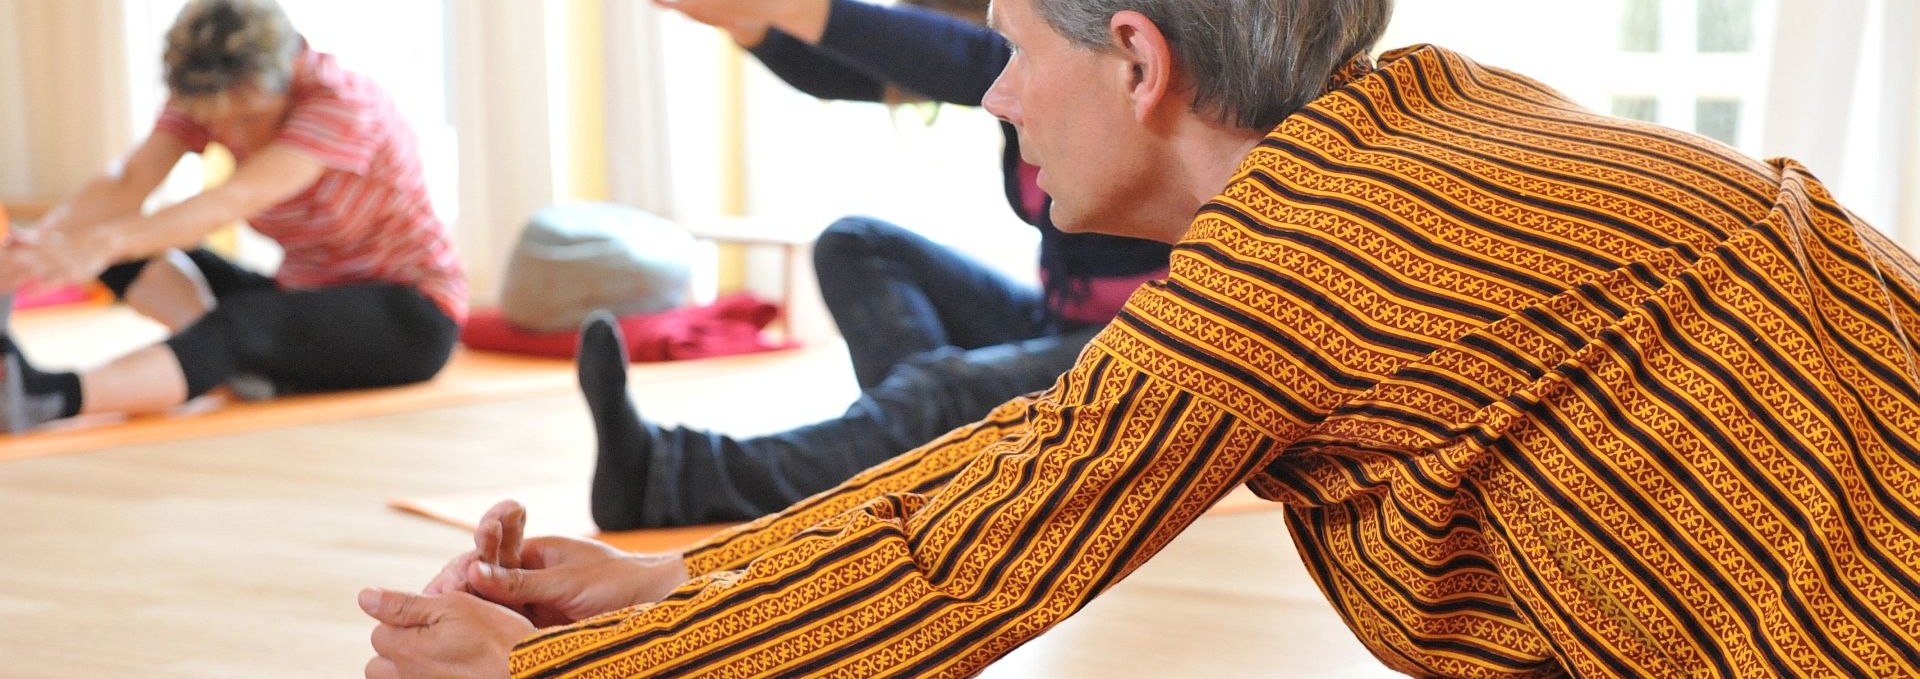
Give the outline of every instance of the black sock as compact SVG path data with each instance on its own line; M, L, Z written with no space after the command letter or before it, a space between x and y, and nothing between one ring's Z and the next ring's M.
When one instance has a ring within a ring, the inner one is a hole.
M627 390L628 357L626 347L614 318L604 312L594 312L583 324L577 358L578 379L593 418L597 437L597 461L592 484L590 505L595 522L602 530L626 530L642 526L646 486L653 445L660 430L641 419Z
M4 370L18 370L22 395L26 402L19 404L11 404L8 409L14 412L6 414L9 429L17 429L78 415L81 405L81 386L77 372L43 372L31 365L8 335L0 335L0 361L4 361ZM0 379L13 379L7 375L0 375Z

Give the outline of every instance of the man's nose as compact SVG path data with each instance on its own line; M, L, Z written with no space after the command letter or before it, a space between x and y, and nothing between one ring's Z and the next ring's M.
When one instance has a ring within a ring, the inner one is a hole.
M1017 127L1021 123L1018 98L1013 90L1007 70L1003 71L982 98L982 107L992 115Z

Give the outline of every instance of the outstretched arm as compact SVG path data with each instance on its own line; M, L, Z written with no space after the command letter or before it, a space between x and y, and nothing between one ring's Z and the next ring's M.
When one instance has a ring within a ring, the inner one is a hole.
M798 89L820 98L878 101L888 84L943 102L977 106L1012 54L1005 40L991 29L933 11L907 6L879 6L853 0L658 0L662 6L675 9L694 19L729 31L741 45L748 48L774 73Z
M1011 49L1003 37L993 30L942 13L911 6L884 7L853 0L832 0L831 12L817 43L822 50L871 74L878 79L941 102L976 106L1011 58Z
M277 142L245 162L227 183L148 216L129 214L89 224L71 217L51 230L26 233L0 257L0 289L11 289L31 280L48 285L70 285L90 280L113 263L149 257L173 248L190 247L220 228L264 210L299 193L317 180L325 167L304 152ZM139 188L130 174L126 189L102 189L100 211L122 207L111 203ZM175 140L172 147L163 141L148 163L184 146ZM171 135L157 134L153 139L172 139ZM141 173L139 183L150 177Z
M189 149L187 144L172 134L157 132L150 135L123 160L90 181L77 193L52 211L41 224L41 228L54 230L90 226L112 219L138 214L142 204Z
M1077 367L1043 397L994 414L1014 419L1003 433L967 428L914 453L919 456L958 453L969 461L949 481L932 488L870 494L856 507L798 531L776 529L863 494L834 492L687 555L691 570L727 566L694 578L659 602L542 632L520 643L511 659L516 677L615 677L673 673L807 676L840 672L862 675L971 674L1081 608L1094 596L1135 569L1275 452L1274 439L1234 413L1172 385L1110 353L1097 341Z

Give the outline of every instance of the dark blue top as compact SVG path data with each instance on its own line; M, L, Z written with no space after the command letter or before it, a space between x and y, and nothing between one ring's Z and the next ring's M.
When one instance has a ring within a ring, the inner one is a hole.
M911 6L884 7L851 0L833 0L821 44L813 46L775 29L751 52L775 74L800 91L825 99L881 101L887 83L940 102L977 106L1011 57L1010 47L998 33L954 17ZM1009 204L1018 216L1041 231L1040 262L1048 283L1048 297L1055 304L1077 296L1074 290L1091 278L1139 276L1166 268L1171 246L1155 241L1091 233L1066 233L1052 226L1046 204L1034 215L1023 207L1019 174L1020 159L1017 134L1012 126L1002 121L1004 187Z

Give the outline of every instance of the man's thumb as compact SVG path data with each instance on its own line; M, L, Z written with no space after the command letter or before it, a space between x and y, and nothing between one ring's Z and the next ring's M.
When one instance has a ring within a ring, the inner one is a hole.
M469 586L475 593L488 600L505 605L538 604L551 604L562 597L556 586L558 582L548 571L507 568L483 562L474 562L469 579Z
M358 596L359 606L370 616L383 623L400 627L413 627L427 625L431 620L429 600L425 597L396 591L373 588L361 590Z

